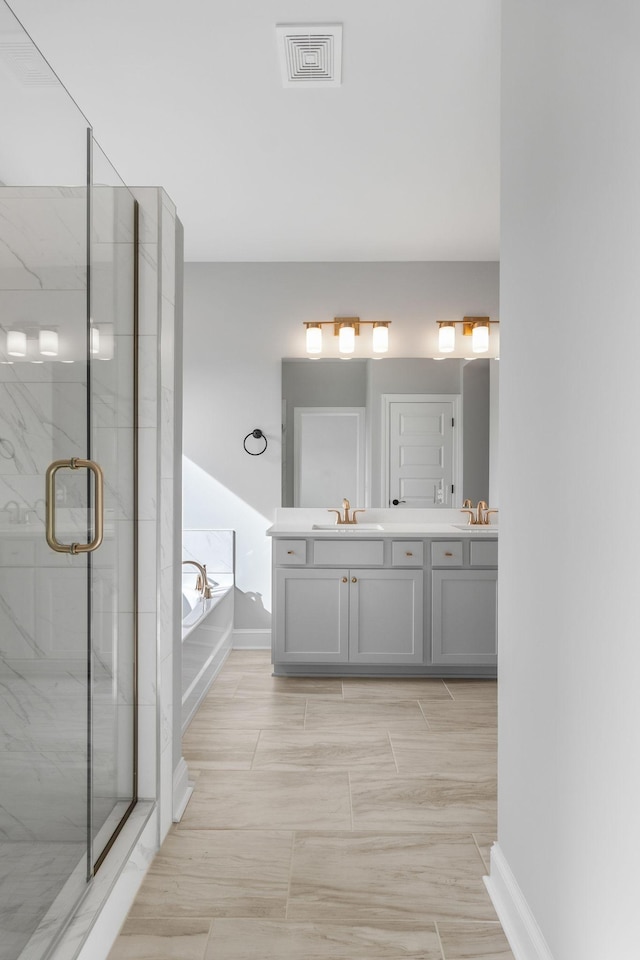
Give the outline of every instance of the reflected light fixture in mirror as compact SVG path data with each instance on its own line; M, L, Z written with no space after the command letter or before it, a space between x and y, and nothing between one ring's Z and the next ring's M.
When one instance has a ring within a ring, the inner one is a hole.
M47 329L39 330L38 341L39 351L42 356L53 357L58 356L58 335L56 331Z
M98 349L96 352L97 359L104 360L111 360L114 356L114 348L115 344L114 337L114 329L113 324L109 323L99 324L97 331L99 334Z
M90 327L90 350L91 354L95 356L99 354L100 346L100 334L98 328L94 327Z
M12 330L7 331L7 352L9 356L21 357L25 357L27 352L27 340L26 333L22 331Z

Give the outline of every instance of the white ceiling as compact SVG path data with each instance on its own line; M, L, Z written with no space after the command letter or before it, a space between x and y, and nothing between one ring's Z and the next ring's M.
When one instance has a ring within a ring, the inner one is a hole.
M499 252L499 0L201 0L11 0L9 4L92 123L96 137L127 183L162 185L175 202L184 225L187 260L314 260L498 260ZM292 89L281 86L275 27L279 23L343 23L343 84L335 89Z

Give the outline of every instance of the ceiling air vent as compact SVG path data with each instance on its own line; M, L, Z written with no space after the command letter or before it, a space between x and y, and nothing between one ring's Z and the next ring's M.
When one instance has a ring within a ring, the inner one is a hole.
M7 34L0 36L0 58L6 65L14 76L25 87L60 87L60 82L47 62L30 40L24 40L21 35Z
M276 25L282 76L283 86L304 88L317 87L335 87L341 85L342 33L342 24L310 25Z

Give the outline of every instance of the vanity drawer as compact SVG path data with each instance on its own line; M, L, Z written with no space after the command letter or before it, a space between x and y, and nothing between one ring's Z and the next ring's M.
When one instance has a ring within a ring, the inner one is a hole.
M463 545L461 541L442 541L440 542L433 542L431 546L431 561L432 565L437 567L448 566L459 566L463 565Z
M355 565L360 566L365 565L374 566L383 564L384 558L384 542L380 540L366 540L354 541L350 539L341 541L331 540L317 540L313 542L312 563L316 564L348 566Z
M423 551L424 545L422 541L392 541L392 566L422 566L424 561Z
M277 566L290 565L302 565L306 564L306 540L290 540L276 539L275 544L275 561Z
M471 539L470 548L470 562L472 566L484 566L497 567L498 563L498 541L488 541L476 542Z

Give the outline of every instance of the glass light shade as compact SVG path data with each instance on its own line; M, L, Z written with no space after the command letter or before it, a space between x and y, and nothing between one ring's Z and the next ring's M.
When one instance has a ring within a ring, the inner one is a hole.
M322 347L322 328L318 325L316 326L307 326L306 333L306 351L310 354L317 354L321 353Z
M340 326L339 335L339 351L346 354L355 352L355 328L351 325Z
M9 356L25 357L27 350L27 339L26 334L22 331L9 330L7 333L7 352Z
M439 341L438 345L440 353L445 353L452 352L455 348L455 326L452 322L448 324L439 324Z
M473 328L472 335L472 351L475 353L480 353L487 352L489 347L489 326L484 324L480 325L475 324Z
M99 348L97 352L98 359L107 360L113 359L115 342L114 339L113 324L101 324L98 329L99 337L98 346Z
M389 346L389 332L388 325L384 324L374 324L373 328L372 347L374 353L384 353L388 352Z
M50 330L39 330L39 351L41 355L54 357L58 355L58 335L56 331Z
M90 327L90 353L95 356L99 353L100 347L100 334L98 328L94 327Z

